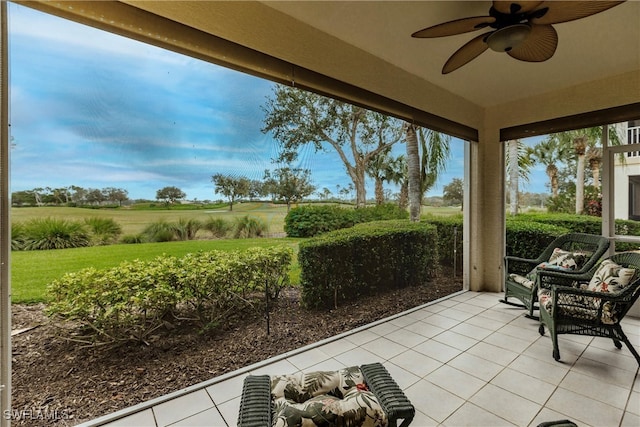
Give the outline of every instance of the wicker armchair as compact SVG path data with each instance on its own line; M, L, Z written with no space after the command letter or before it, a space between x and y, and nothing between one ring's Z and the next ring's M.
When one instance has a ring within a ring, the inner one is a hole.
M612 256L593 267L587 272L579 275L548 271L538 272L539 278L540 321L539 334L544 335L546 326L549 330L553 344L553 357L556 361L561 360L558 345L558 334L571 334L610 338L619 350L624 342L640 366L640 356L623 331L620 322L634 303L640 296L640 253L624 252ZM604 264L617 265L615 274L602 273ZM601 282L592 291L579 284L588 282L592 290L595 283ZM624 274L628 278L620 279ZM625 282L629 284L618 285Z
M529 259L512 256L506 256L504 260L505 268L505 291L504 298L500 302L511 305L526 308L528 312L528 317L537 318L533 316L533 311L537 309L537 293L536 272L542 270L555 267L540 267L543 263L548 262L556 249L572 253L582 253L587 255L571 274L581 274L589 271L606 252L609 247L609 240L602 236L580 233L570 233L561 236L552 241L542 253L536 259ZM509 301L510 296L519 300L522 304Z
M379 363L364 364L359 367L367 388L376 398L387 417L389 427L396 427L399 419L403 420L399 427L407 427L413 420L415 413L415 409L383 365ZM248 375L244 381L237 425L241 427L269 427L274 425L273 413L274 409L272 382L273 378L267 375L254 376ZM326 426L335 424L322 424Z

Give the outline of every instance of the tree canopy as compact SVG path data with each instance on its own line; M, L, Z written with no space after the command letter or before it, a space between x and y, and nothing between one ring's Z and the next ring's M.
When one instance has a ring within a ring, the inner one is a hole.
M293 88L277 85L263 108L265 115L263 133L271 132L276 140L281 144L281 152L279 160L288 163L297 158L298 150L304 146L311 145L317 152L329 148L337 152L356 189L356 207L364 207L366 202L365 176L368 164L378 155L402 140L403 121L336 100Z
M177 187L173 186L168 186L161 189L157 190L156 195L156 199L162 201L167 205L172 204L179 200L186 198L186 194L182 190Z
M211 179L215 186L215 194L221 194L229 199L230 206L230 210L233 211L233 205L237 200L247 196L251 193L252 187L252 181L245 177L239 177L218 173L213 175Z
M316 189L311 183L310 174L310 170L306 169L286 167L281 167L272 172L265 170L264 185L268 187L270 193L274 195L277 199L284 201L287 205L289 211L291 203L295 203L312 194Z

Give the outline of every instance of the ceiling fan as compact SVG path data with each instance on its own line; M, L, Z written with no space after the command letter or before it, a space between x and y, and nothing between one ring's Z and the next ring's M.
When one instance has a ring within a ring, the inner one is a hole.
M420 30L411 35L415 38L433 38L461 34L487 28L489 31L477 36L457 50L448 60L443 67L442 74L447 74L465 65L489 48L495 51L504 52L516 59L528 62L540 62L548 60L554 55L558 41L558 35L552 25L579 19L602 12L625 1L494 1L488 16L480 16L464 18L446 22Z

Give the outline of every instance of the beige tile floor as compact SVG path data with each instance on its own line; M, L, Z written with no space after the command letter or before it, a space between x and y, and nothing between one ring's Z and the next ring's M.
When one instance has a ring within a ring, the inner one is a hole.
M537 321L523 317L523 310L498 303L499 294L464 292L301 349L136 406L89 422L82 426L134 426L138 427L191 426L236 426L243 378L249 374L280 374L300 371L327 370L377 361L383 363L418 410L411 426L535 426L544 421L570 419L580 426L640 426L640 377L637 363L625 346L618 351L608 339L563 335L559 338L562 363L553 361L551 341L548 335L539 336ZM625 319L623 328L636 348L640 349L640 318Z

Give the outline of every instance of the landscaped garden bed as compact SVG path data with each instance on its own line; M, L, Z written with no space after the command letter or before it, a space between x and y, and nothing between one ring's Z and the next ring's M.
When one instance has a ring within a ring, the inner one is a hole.
M299 288L285 288L270 311L270 335L266 334L266 322L262 311L256 310L227 318L222 327L208 333L176 323L172 329L163 330L150 338L148 344L92 347L57 339L58 330L43 315L43 305L13 305L13 328L18 329L42 325L13 337L13 409L18 410L42 411L59 415L57 420L40 420L37 425L74 425L209 379L274 356L375 321L463 289L461 274L454 277L451 271L445 270L428 284L396 290L378 295L362 298L357 302L326 311L307 310L301 307ZM13 421L14 425L34 425L32 420Z

